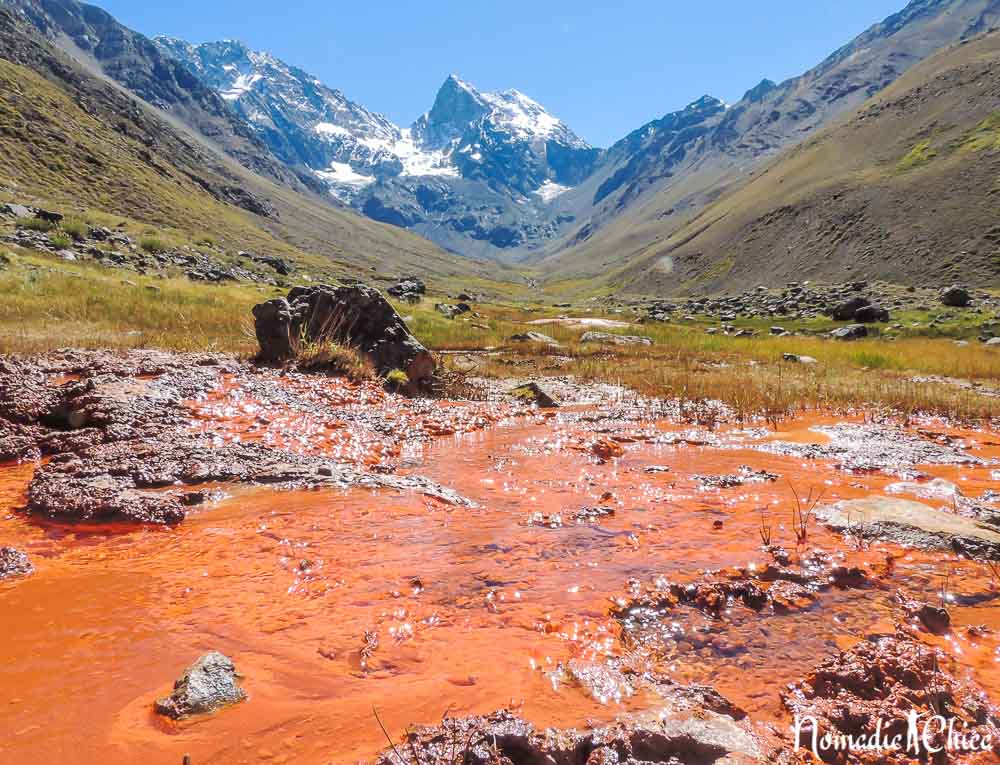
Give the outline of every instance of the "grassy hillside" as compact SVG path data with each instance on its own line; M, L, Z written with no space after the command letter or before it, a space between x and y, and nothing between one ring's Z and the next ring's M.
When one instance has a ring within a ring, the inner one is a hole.
M586 284L588 288L605 283L638 293L705 293L794 280L841 281L848 278L877 278L901 283L932 284L957 281L985 286L1000 285L1000 222L995 215L1000 194L1000 33L993 33L947 49L919 65L863 107L777 159L741 187L717 200L674 233L648 245L639 257Z
M292 260L315 278L353 277L385 282L404 274L420 274L441 288L480 288L511 292L522 280L515 274L497 276L497 269L446 254L427 241L402 230L368 220L317 197L296 192L255 175L173 121L109 82L93 76L0 8L0 195L3 201L36 202L76 217L137 230L152 229L170 241L190 244L209 238L225 253L249 250Z

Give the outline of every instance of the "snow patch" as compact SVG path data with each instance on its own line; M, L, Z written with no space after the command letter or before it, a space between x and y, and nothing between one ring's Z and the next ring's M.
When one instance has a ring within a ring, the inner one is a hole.
M403 176L449 176L458 177L459 173L451 161L451 151L447 150L425 151L420 149L414 141L410 129L401 129L399 139L392 146L390 151L398 157L403 165Z
M315 133L325 136L348 136L352 135L350 131L341 126L326 122L320 122L315 125L313 129Z
M337 162L332 162L327 170L323 171L315 171L315 174L323 180L333 185L339 185L348 186L356 188L363 188L375 182L375 178L357 173L349 164Z
M532 193L538 196L545 202L549 202L569 190L569 187L558 184L550 180L546 180L540 187Z
M227 89L220 91L221 97L228 101L235 101L251 89L253 85L263 79L262 75L254 73L252 74L241 74L237 76L231 86Z

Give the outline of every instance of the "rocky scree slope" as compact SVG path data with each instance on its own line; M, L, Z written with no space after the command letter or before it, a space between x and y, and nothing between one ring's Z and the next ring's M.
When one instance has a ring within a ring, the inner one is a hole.
M20 13L0 4L0 79L5 84L0 93L0 191L14 201L30 204L37 200L68 214L85 215L91 211L129 218L161 230L170 229L191 240L207 234L231 252L248 251L258 257L277 257L332 277L354 275L361 269L390 281L404 272L439 278L485 276L497 271L465 259L448 256L424 239L332 205L309 192L300 193L253 173L154 107L87 68L36 30Z
M743 288L748 284L797 280L880 279L895 283L934 287L954 283L983 286L1000 285L1000 226L995 215L1000 183L1000 33L991 33L947 50L919 65L863 107L781 157L742 188L706 209L701 215L621 273L622 284L639 291L682 288L701 293Z
M781 83L764 80L729 107L708 96L673 114L649 123L611 147L592 176L561 199L564 208L576 216L578 223L567 236L548 246L544 267L551 280L593 278L591 286L623 283L622 270L653 253L664 254L666 241L690 224L686 236L705 223L699 215L719 197L752 181L768 161L859 106L927 57L948 46L984 33L1000 23L1000 3L996 0L913 0L904 9L875 25L804 74ZM648 292L678 291L685 281L666 274L645 286ZM760 272L761 280L771 280L766 272ZM671 262L662 263L668 273Z

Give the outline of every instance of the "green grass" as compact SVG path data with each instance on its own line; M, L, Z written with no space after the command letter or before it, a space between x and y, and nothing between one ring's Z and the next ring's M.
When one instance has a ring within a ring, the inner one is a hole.
M82 263L66 263L54 258L22 253L15 255L11 265L0 271L0 291L5 297L0 303L0 353L44 351L67 346L112 348L157 347L175 350L223 350L250 354L256 350L250 310L254 304L275 295L274 289L241 285L205 285L182 279L154 279L126 271L118 271Z
M932 148L930 139L926 139L918 143L903 157L898 162L896 168L898 172L905 172L930 162L937 154L936 150Z
M46 232L52 230L54 224L40 218L32 217L26 217L17 219L17 226L20 228L37 231Z
M87 236L89 229L88 225L83 221L75 219L64 219L60 225L62 231L77 241L83 240Z
M73 244L73 239L67 234L59 232L50 235L49 239L53 247L54 247L58 250L63 250L68 248Z
M1000 112L997 112L981 122L962 139L959 149L963 151L975 152L993 149L1000 149Z
M139 245L142 250L149 253L160 253L164 252L168 249L168 245L160 238L154 235L147 235L140 238Z

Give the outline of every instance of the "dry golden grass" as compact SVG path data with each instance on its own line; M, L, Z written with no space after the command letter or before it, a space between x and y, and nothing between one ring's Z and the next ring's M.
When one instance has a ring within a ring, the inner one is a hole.
M618 383L650 396L724 401L743 419L760 416L776 419L809 407L838 410L863 407L890 409L903 414L929 412L967 420L985 420L1000 417L1000 400L955 383L914 381L915 377L959 378L1000 387L1000 351L978 345L960 346L945 338L873 339L846 343L806 336L741 338L705 334L705 326L641 325L602 331L653 337L653 346L609 346L580 342L584 327L550 324L530 325L525 322L555 316L556 309L514 305L477 305L475 313L452 320L437 314L430 297L417 305L398 305L415 335L434 351L459 351L465 369L471 356L475 375L506 377L573 375L582 380ZM154 347L177 350L219 350L251 355L257 350L250 309L256 303L285 292L276 288L241 284L211 285L182 279L160 279L22 252L0 274L0 349L1 353L43 351L66 346L119 348ZM341 347L323 346L307 350L304 366L337 370L363 379L371 374ZM559 347L509 341L510 336L531 329L547 334L560 343ZM783 353L813 356L819 363L807 365L782 361ZM446 368L457 354L443 354Z
M579 342L585 329L557 324L525 325L522 320L538 318L540 314L496 306L479 309L480 318L448 320L422 308L410 309L412 327L431 348L475 352L493 348L493 352L470 356L477 366L472 374L499 378L535 375L574 375L582 380L619 383L646 395L696 400L713 399L729 404L742 419L759 416L779 418L807 407L840 410L864 406L891 409L902 414L935 413L958 419L985 421L1000 416L1000 400L963 385L941 381L918 381L913 378L950 378L1000 386L1000 352L977 344L960 346L946 338L871 339L847 343L809 336L743 338L705 334L705 326L643 325L600 331L652 337L653 346L609 346ZM559 341L560 347L508 341L510 336L532 328ZM785 353L814 357L818 363L812 366L782 360ZM463 354L459 363L467 369L471 358Z
M5 297L0 303L0 353L37 352L67 346L113 348L156 347L174 350L220 350L251 353L256 349L250 307L273 294L272 289L242 285L203 285L183 279L153 279L125 271L118 271L23 254L16 257L13 264L0 271L0 291Z

